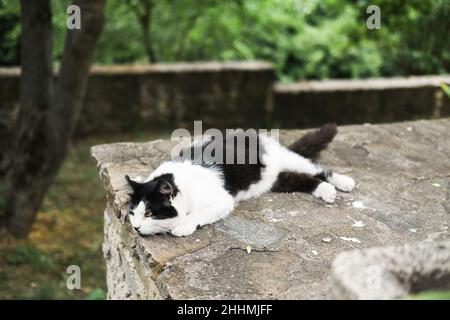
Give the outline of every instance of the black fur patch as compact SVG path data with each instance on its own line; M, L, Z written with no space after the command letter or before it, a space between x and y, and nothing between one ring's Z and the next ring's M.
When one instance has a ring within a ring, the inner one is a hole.
M195 149L200 148L196 153L204 155L203 150L213 143L213 139L207 141L201 145L195 145L182 151L180 155L182 159L188 159L204 167L211 168L215 168L223 173L225 189L234 196L240 191L247 190L253 184L257 182L261 179L261 172L264 167L260 159L264 153L263 147L260 141L258 134L254 131L245 132L242 130L236 130L234 134L224 135L223 140L221 143L222 149L223 159L222 163L217 163L214 158L215 154L213 151L210 158L195 158ZM235 155L230 164L226 162L227 155ZM238 140L243 138L244 144L243 148L238 148ZM238 158L244 159L243 163L238 163ZM257 154L256 158L251 155ZM190 154L190 158L185 156Z
M323 181L328 181L328 180L331 176L332 175L332 171L328 169L325 169L323 172L314 176L315 177Z
M263 155L264 151L259 139L258 135L245 139L245 148L242 150L238 150L237 143L232 143L233 139L227 139L227 143L224 149L224 154L225 156L234 149L234 161L230 164L225 163L220 166L223 172L225 181L225 189L230 192L231 195L235 196L240 191L246 190L253 184L261 180L261 172L264 167L260 159L260 155ZM238 153L242 153L245 160L245 164L238 164L237 161ZM258 156L255 162L251 164L250 151L255 152ZM256 146L257 150L250 149L256 147L249 144L252 139L257 140Z
M294 172L281 172L278 176L276 181L272 187L271 191L276 192L301 192L312 193L322 181L318 178L307 174L298 173Z
M299 154L304 157L314 160L318 159L320 152L324 150L333 139L337 133L336 124L326 124L326 125L315 131L306 134L298 140L288 147L289 149Z
M140 201L144 201L146 208L151 214L151 219L165 219L177 217L177 211L170 203L170 199L176 196L179 191L174 182L173 174L163 174L163 175L156 177L152 180L144 183L141 183L131 180L127 175L126 178L134 192L130 194L131 198L131 204L130 208L136 207Z

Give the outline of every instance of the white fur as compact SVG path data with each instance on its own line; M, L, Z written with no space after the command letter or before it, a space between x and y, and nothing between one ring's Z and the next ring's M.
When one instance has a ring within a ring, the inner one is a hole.
M261 135L260 137L265 153L261 161L266 166L262 171L262 179L256 183L250 186L248 190L240 191L235 197L236 202L259 196L264 193L270 191L280 172L283 171L290 171L315 175L320 173L324 170L319 166L315 164L310 160L301 156L279 144L277 141L267 136Z
M246 190L241 191L237 193L234 199L237 201L245 200L254 197L256 197L264 193L269 191L276 180L279 172L280 172L280 165L279 161L278 161L281 149L279 143L272 139L265 136L260 136L261 141L265 152L261 160L261 161L265 166L261 173L261 180L256 183L252 185Z
M351 177L333 172L330 177L328 177L327 181L333 185L338 189L345 192L350 192L355 186L355 182Z
M171 204L177 211L178 215L174 218L157 220L149 218L145 219L145 208L139 204L130 218L133 227L137 228L141 234L151 234L159 232L170 232L176 236L185 236L194 232L197 227L212 223L223 218L233 210L234 206L234 201L231 195L224 189L222 176L220 172L210 168L206 168L193 164L188 161L183 162L165 162L154 171L145 181L150 181L155 177L167 173L172 173L174 177L174 182L180 192L171 200Z
M321 199L328 203L332 203L335 201L336 195L336 191L335 187L331 184L327 182L321 182L316 189L312 194L316 197Z

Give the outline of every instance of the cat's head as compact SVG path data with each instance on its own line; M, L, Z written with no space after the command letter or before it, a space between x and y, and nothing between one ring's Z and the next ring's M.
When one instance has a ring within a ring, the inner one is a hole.
M132 180L129 176L125 176L132 190L129 209L129 218L132 226L136 231L142 235L147 235L170 231L171 224L179 215L174 203L174 198L178 196L179 191L176 185L172 174L164 174L146 182L142 183Z

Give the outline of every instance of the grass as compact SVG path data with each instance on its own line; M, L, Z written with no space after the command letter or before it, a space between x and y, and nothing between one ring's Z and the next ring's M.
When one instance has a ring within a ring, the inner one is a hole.
M414 295L409 296L408 298L414 300L450 300L450 291L428 291Z
M103 212L105 204L105 193L98 176L95 163L90 154L90 147L96 144L117 141L145 141L168 136L163 133L143 132L139 133L82 139L74 144L53 185L48 192L29 237L25 240L15 240L4 231L0 231L0 299L104 299L106 295L105 265L102 257L103 227ZM69 265L78 265L81 270L81 289L67 290L66 282L69 275L66 271Z

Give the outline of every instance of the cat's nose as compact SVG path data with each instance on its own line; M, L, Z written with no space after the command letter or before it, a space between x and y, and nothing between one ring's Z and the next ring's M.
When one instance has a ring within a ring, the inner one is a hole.
M140 227L132 227L137 231L139 231Z

